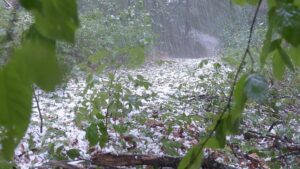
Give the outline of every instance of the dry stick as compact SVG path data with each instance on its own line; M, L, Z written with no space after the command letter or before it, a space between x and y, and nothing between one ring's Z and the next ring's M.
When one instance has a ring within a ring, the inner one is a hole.
M35 101L36 102L39 115L40 121L40 133L44 132L43 131L43 118L39 104L39 98L38 100L37 96L35 92L35 88L33 92L33 93Z
M241 157L250 161L251 161L252 164L253 162L259 165L260 166L262 167L260 168L264 168L264 166L261 161L260 161L257 159L256 159L245 153L235 150L236 148L240 149L238 145L235 147L234 147L235 145L234 144L230 144L229 146L235 157L237 158Z
M13 7L11 3L6 0L3 0L7 6L8 9L11 9Z
M250 52L250 46L252 38L254 28L259 10L262 3L262 0L259 0L259 2L256 9L250 29L250 32L248 40L247 46L243 55L242 59L235 76L234 79L231 89L227 104L223 110L216 124L213 129L209 134L208 136L201 145L200 149L201 151L196 153L198 154L196 155L200 154L203 149L204 147L212 136L221 123L221 121L228 109L229 113L231 110L231 104L235 87L237 83L238 78L241 72L244 65L245 60L247 56ZM191 162L194 162L195 158L194 159L193 158ZM189 166L186 167L189 168Z
M289 152L273 158L270 160L273 161L273 162L280 159L285 158L287 158L289 156L300 156L300 151L292 151L294 152Z
M166 167L177 168L182 158L180 157L163 156L151 155L128 154L115 154L98 152L94 154L93 153L91 160L93 165L107 167L119 167L123 166L124 167L135 166L144 165L156 167ZM205 160L203 164L203 168L218 169L234 169L234 168L223 164L216 161L212 156L207 156L209 157L205 157Z

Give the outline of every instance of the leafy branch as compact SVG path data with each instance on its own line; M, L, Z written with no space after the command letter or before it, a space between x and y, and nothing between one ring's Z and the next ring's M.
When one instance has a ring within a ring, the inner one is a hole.
M220 127L223 122L224 117L227 112L229 112L228 115L231 113L231 104L233 99L234 93L236 87L238 82L238 78L240 75L242 71L247 56L249 56L251 60L253 66L253 60L252 56L250 52L250 47L253 33L257 17L260 7L262 3L262 0L259 0L251 25L250 30L249 36L246 48L239 66L236 72L234 79L227 102L227 103L213 128L209 133L205 140L201 143L195 148L192 148L192 149L181 162L179 166L180 169L197 168L199 168L201 164L201 161L196 161L203 157L202 153L202 151L206 146L207 144ZM227 137L222 132L223 137Z

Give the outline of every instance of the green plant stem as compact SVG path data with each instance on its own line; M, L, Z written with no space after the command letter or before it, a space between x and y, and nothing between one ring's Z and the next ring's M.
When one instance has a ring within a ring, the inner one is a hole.
M238 79L239 76L244 66L247 55L249 55L250 51L250 47L254 28L259 10L262 3L262 0L260 0L258 4L251 24L249 36L246 48L239 66L235 75L234 79L228 99L227 103L218 119L216 124L213 129L209 134L208 136L203 142L200 147L200 152L199 150L198 154L202 153L202 151L205 146L214 133L221 123L221 121L227 111L231 112L231 105L235 87L237 83ZM193 162L195 159L192 160L192 161ZM189 167L188 165L187 169Z
M37 105L37 109L39 114L40 122L40 133L44 132L43 131L43 118L39 104L39 100L35 92L36 91L34 88L33 94L35 101Z

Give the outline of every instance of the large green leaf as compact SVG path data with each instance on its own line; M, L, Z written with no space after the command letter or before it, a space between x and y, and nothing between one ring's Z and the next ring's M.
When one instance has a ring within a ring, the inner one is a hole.
M203 158L204 157L203 154L201 147L202 147L201 144L198 145L190 149L189 151L184 157L181 161L178 167L178 169L199 169L201 167Z
M94 146L98 143L99 139L99 135L97 125L95 124L91 124L86 130L86 136L85 136L86 138L89 142L90 146Z
M289 53L292 59L295 66L300 67L300 44L298 47L294 47L290 49Z
M268 31L267 31L266 35L262 49L262 51L260 55L260 62L262 66L266 63L266 60L268 56L270 51L272 38L273 30L272 25L269 25Z
M280 45L282 41L282 39L277 39L273 41L272 40L274 31L276 27L279 23L278 22L280 21L276 20L275 13L275 8L273 8L269 11L268 15L268 19L269 25L268 30L265 37L264 43L262 49L262 53L261 51L260 58L261 66L263 66L266 62L267 58L271 52L277 49Z
M276 24L277 30L286 41L290 43L294 46L296 46L300 45L300 9L296 6L291 3L281 3L281 5L278 5L277 9L275 11L273 16L272 16L277 22Z
M108 139L108 134L107 129L103 122L98 123L98 126L101 134L99 142L100 147L103 148L104 148L106 143L107 143Z
M11 169L15 167L14 165L9 162L4 160L0 160L0 163L1 169Z
M36 20L36 26L39 32L45 36L45 37L56 40L64 40L70 42L74 42L76 28L79 26L79 20L77 14L77 9L76 0L43 0L45 1L40 1L41 3L41 8L39 9L32 10Z
M276 6L276 0L267 0L269 8L270 9Z
M225 120L227 131L228 134L233 134L237 133L239 128L240 122L241 116L242 118L242 113L244 109L247 99L247 97L245 93L245 87L248 76L246 73L245 75L241 76L241 77L237 83L235 88L234 90L233 99L234 103L231 111L227 114L226 114L224 118Z
M56 88L54 87L59 84L62 80L62 74L59 67L56 56L55 55L55 49L52 45L44 44L46 43L41 43L41 41L31 41L33 42L28 42L21 47L21 48L16 50L15 55L24 58L24 62L28 65L27 69L30 71L30 75L34 83L35 83L41 88L44 90L48 91L52 91Z
M222 145L220 145L220 141L214 136L210 137L209 139L205 145L206 148L222 148ZM204 139L206 139L205 137Z
M260 102L264 100L266 98L268 90L268 83L264 77L260 75L256 74L252 74L250 75L249 75L246 82L245 88L244 90L247 97L255 101Z
M1 147L0 152L0 159L3 158L7 160L11 160L13 156L14 150L15 148L23 137L27 129L30 119L32 99L32 89L30 77L29 77L26 65L22 59L18 57L14 57L6 66L3 70L0 70L0 134L0 143Z
M282 80L283 78L283 76L285 72L285 66L284 62L281 57L278 51L274 52L272 63L274 64L272 64L273 72L274 75L277 79Z
M294 4L299 7L300 7L300 0L294 0Z
M34 9L39 9L41 7L41 3L40 0L19 0L20 4L25 8L29 10Z
M234 2L236 4L241 5L245 5L246 4L246 0L232 0L232 2Z
M285 51L286 50L282 50L284 49L280 47L279 46L278 51L280 55L282 60L289 69L294 72L295 70L293 63L292 63L291 59Z
M223 118L219 123L218 127L216 129L216 139L218 140L220 147L220 148L224 148L226 144L226 129L227 131L226 125L226 123Z

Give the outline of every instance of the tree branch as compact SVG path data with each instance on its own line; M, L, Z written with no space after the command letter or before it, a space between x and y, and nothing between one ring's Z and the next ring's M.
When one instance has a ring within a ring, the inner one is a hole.
M44 132L43 131L43 118L39 104L39 100L35 92L35 88L33 94L36 104L37 104L37 109L39 114L40 122L40 133Z
M211 137L212 137L214 133L220 125L222 120L224 116L227 111L231 112L231 105L234 92L236 84L237 84L238 78L241 72L245 62L246 58L250 51L250 47L254 28L259 10L262 3L262 0L259 0L252 22L250 29L250 31L247 45L241 61L236 73L234 79L233 83L231 87L230 95L229 95L227 103L219 117L213 129L209 132L208 136L203 142L200 148L201 150L199 153L202 153L202 149L203 149L208 142ZM195 159L192 159L191 162L192 164ZM195 155L196 156L199 154Z
M13 6L11 3L6 0L2 0L5 2L6 6L7 9L11 9Z

